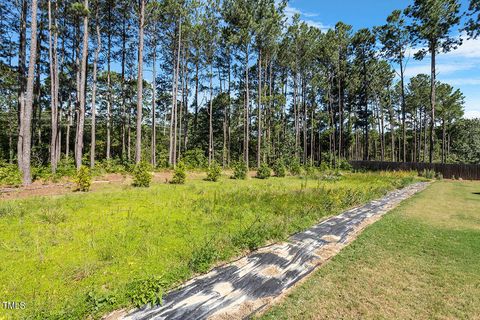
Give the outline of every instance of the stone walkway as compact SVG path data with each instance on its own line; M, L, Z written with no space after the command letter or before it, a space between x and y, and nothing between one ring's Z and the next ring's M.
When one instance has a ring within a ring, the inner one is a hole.
M176 290L166 295L162 306L148 307L132 312L122 318L131 320L150 319L241 319L246 318L266 307L303 279L355 238L365 227L374 222L401 202L427 187L428 183L416 183L405 188L391 192L381 199L372 202L330 218L304 232L298 233L289 238L288 242L271 245L260 249L234 262L215 269L203 276L195 278Z

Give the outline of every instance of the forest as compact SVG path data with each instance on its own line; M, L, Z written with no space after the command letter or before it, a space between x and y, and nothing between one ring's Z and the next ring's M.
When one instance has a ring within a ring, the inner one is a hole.
M480 119L463 119L465 98L461 91L437 80L436 57L462 46L462 38L477 38L480 33L480 0L471 0L467 11L463 10L458 0L415 0L407 7L393 11L379 27L356 30L346 22L338 22L333 28L322 30L286 13L287 1L269 0L89 0L0 0L0 165L4 178L16 172L25 186L43 172L59 175L64 168L133 166L147 162L154 168L174 167L181 162L193 167L207 167L215 163L227 168L242 160L249 168L282 161L287 164L318 165L323 162L336 166L347 160L376 160L405 162L480 163ZM405 74L408 59L430 59L431 73L408 78Z

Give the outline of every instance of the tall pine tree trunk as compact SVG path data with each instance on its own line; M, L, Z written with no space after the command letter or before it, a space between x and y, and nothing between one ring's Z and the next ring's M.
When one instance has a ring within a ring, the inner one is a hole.
M259 53L257 65L258 67L258 92L257 113L257 117L258 135L257 140L258 138L257 145L257 167L259 168L261 164L261 154L262 132L262 127L261 108L262 80L262 53L260 49Z
M151 135L152 133L151 140L151 163L153 167L156 167L156 55L157 51L156 44L156 40L153 45L153 69L152 92L152 129Z
M83 21L83 42L82 55L80 75L79 92L79 104L77 122L76 140L75 147L75 163L78 171L82 165L83 147L84 123L85 119L85 113L86 91L85 85L86 85L87 62L88 58L88 14L85 14ZM85 0L84 5L86 11L88 11L88 0Z
M59 131L58 108L59 110L58 101L59 83L58 60L57 49L58 39L57 8L57 4L55 4L55 18L52 14L52 4L50 0L48 2L48 13L49 35L49 49L50 71L50 84L51 106L51 132L50 155L51 167L52 173L55 173L57 168L59 139Z
M94 54L93 71L92 97L91 106L92 119L91 130L91 137L90 160L90 164L91 168L94 168L95 164L96 140L96 100L97 78L97 73L99 54L101 50L102 42L101 44L100 23L98 17L98 7L97 5L96 16L96 26L97 46Z
M432 163L434 154L434 146L435 124L435 120L436 86L436 44L432 42L431 47L431 95L430 100L431 108L430 131L430 135L429 158L429 162Z
M37 0L32 0L31 21L31 29L30 50L29 63L25 95L22 94L25 98L21 105L22 107L20 111L20 125L18 143L19 167L23 177L23 185L28 185L32 182L30 166L31 162L31 127L33 103L34 78L37 49Z
M143 64L144 30L145 0L139 0L140 10L139 15L139 39L138 58L137 93L137 102L136 133L135 156L135 162L138 164L141 160L141 142L142 124L143 102Z
M22 115L24 108L25 99L26 79L26 38L27 22L28 4L27 0L22 0L21 5L19 36L18 67L18 104L17 108L18 114L17 113L18 121L18 134L20 139L22 132ZM19 140L18 142L17 159L19 168L21 168L23 164L23 153L20 148L21 144Z

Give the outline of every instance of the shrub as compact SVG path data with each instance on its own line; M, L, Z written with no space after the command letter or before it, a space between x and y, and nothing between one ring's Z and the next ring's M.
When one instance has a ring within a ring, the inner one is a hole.
M194 169L203 168L207 167L208 162L204 151L198 148L195 149L186 151L184 157L183 155L183 160L186 167L187 168Z
M217 260L219 256L218 252L214 246L211 242L207 242L205 245L195 248L189 261L188 265L191 270L196 273L202 273L208 271L213 262Z
M241 160L236 163L235 163L233 167L234 171L232 178L235 179L241 180L245 180L247 178L248 170L246 163L242 160Z
M300 163L298 159L295 159L291 162L290 167L290 173L295 176L297 176L301 174L302 170Z
M306 176L311 177L316 177L317 170L315 166L314 167L312 163L309 163L304 166L305 174Z
M90 291L87 295L86 299L86 303L90 310L96 312L102 309L115 304L117 301L115 297L110 295L105 295Z
M207 178L204 180L215 182L217 182L221 176L222 172L221 166L215 161L213 161L207 171Z
M271 170L267 163L262 163L258 169L257 170L256 178L261 179L268 179L271 175Z
M74 179L74 181L76 184L76 191L87 192L90 190L92 179L89 168L85 166L81 166L76 175Z
M286 168L284 163L282 159L278 159L275 164L273 168L273 170L275 174L276 177L285 177L286 175Z
M232 240L232 244L236 247L243 249L247 249L252 251L264 244L268 236L267 229L265 225L261 225L255 223L248 228L240 232L233 235Z
M425 169L419 174L422 178L423 177L427 179L434 179L436 174L434 170L429 170Z
M139 279L132 282L127 286L127 296L136 307L141 307L147 305L145 304L157 305L161 304L164 291L164 287L166 286L165 282L162 278L153 276L155 277L144 278L146 279Z
M47 181L51 180L55 180L55 178L51 171L51 167L49 166L41 166L37 167L32 167L31 171L32 175L32 179L33 181L42 180Z
M19 171L17 166L13 164L7 164L3 163L1 164L0 165L0 185L18 186L22 184L22 179L20 171Z
M149 187L152 179L152 174L151 176L150 170L151 168L149 164L145 162L140 162L142 163L137 164L134 169L133 172L133 186L136 187Z
M319 169L321 172L325 172L330 170L331 168L328 162L323 161L320 165Z
M170 183L175 184L185 184L186 180L186 170L185 166L183 162L180 162L175 168L173 177Z
M75 177L77 173L73 158L68 158L66 159L61 159L58 164L56 172L57 177Z
M344 159L340 159L338 163L338 166L340 170L348 171L352 171L353 169L351 165L348 161Z
M110 160L106 160L99 163L98 166L102 169L107 173L118 173L123 174L127 172L127 170L126 166L121 160L117 159L108 159Z

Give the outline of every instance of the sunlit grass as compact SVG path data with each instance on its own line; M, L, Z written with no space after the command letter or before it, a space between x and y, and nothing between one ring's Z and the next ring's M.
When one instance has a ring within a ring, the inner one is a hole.
M354 206L380 196L396 187L400 187L413 181L412 175L407 173L359 174L347 174L341 181L324 181L294 177L239 181L223 178L217 183L195 180L183 185L155 184L147 189L127 187L107 187L95 193L79 193L61 196L5 201L0 204L0 296L6 301L23 301L27 303L27 309L8 312L8 317L27 318L83 318L89 314L97 316L110 310L131 305L135 299L129 289L136 280L149 279L154 276L161 279L162 288L166 290L192 276L194 272L204 272L216 262L227 260L249 249L253 249L270 240L279 240L347 207ZM6 311L0 309L0 318Z

